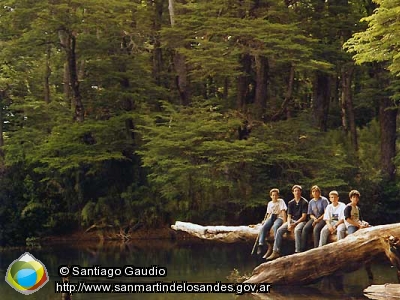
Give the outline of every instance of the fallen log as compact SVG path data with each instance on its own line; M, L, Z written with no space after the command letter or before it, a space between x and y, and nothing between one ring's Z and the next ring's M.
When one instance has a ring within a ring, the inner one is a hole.
M173 230L186 232L193 236L197 237L201 239L209 240L218 241L226 243L233 243L243 241L254 241L258 234L261 228L261 224L245 226L203 226L187 222L176 221L175 225L170 225Z
M182 231L187 233L200 239L229 243L244 242L250 241L255 242L262 225L261 223L255 225L231 226L204 226L187 222L176 221L175 225L171 225L172 230ZM271 229L270 233L266 240L266 245L267 247L266 252L271 254L274 240L274 231ZM294 241L294 231L283 234L283 239ZM328 242L335 242L337 239L336 235L330 235L328 238ZM309 240L310 244L312 243L311 237Z
M232 243L246 241L254 241L258 234L260 230L262 225L261 223L252 225L232 226L225 226L221 225L213 226L204 226L188 222L176 221L175 225L171 225L171 228L176 231L182 231L187 233L198 238L206 240L218 241L226 243ZM294 236L293 232L284 234L284 238L290 240L294 240ZM337 240L335 235L330 235L328 241L332 242ZM271 232L268 238L268 241L273 241L273 232L271 228Z
M364 289L364 295L370 299L380 300L395 299L400 299L400 284L386 284L384 285L372 285Z
M381 253L385 253L389 259L394 255L389 241L391 236L395 238L400 237L400 223L383 225L361 229L342 240L328 244L322 247L312 249L305 252L278 258L276 260L264 263L255 268L251 277L244 282L249 283L267 283L273 285L306 285L314 282L319 279L329 275L344 271L354 271L369 262L375 257Z

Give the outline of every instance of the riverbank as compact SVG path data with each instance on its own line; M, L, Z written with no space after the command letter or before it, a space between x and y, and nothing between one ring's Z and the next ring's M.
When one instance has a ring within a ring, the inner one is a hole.
M88 231L86 230L78 231L68 234L43 237L35 241L47 243L58 242L70 242L111 241L118 241L141 240L186 240L195 241L199 239L185 232L176 231L171 229L167 227L155 228L147 228L143 227L127 234L122 234L118 232L111 230L92 230Z

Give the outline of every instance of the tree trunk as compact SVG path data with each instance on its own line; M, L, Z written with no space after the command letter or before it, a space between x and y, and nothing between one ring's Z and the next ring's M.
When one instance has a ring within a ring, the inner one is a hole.
M315 121L316 126L322 131L327 131L327 118L329 109L330 87L330 82L328 74L317 71L316 74L316 78L314 84L313 110Z
M190 96L188 79L187 72L186 60L183 54L176 52L173 55L173 62L175 70L177 74L176 80L176 84L178 89L181 101L181 104L185 106L189 105L190 101ZM169 4L168 8L169 10L171 27L175 27L175 4L174 0L169 0Z
M225 100L227 100L229 91L229 80L226 76L224 79L224 85L222 97Z
M351 142L354 149L356 153L358 150L358 142L357 131L355 121L354 109L352 97L352 90L351 86L354 69L354 65L350 66L343 66L341 72L341 88L342 94L341 98L342 116L342 124L346 132L350 131Z
M364 264L369 262L379 254L384 253L390 258L391 253L389 240L389 236L400 237L400 223L396 224L382 225L359 230L355 233L348 236L344 239L321 247L312 249L308 251L292 255L282 257L272 261L264 263L255 268L251 277L245 282L250 283L266 283L274 285L304 285L312 283L325 276L339 272L356 270Z
M45 73L44 78L44 95L45 103L49 104L50 102L50 86L49 79L51 75L50 61L50 57L51 49L49 45L48 44L46 51Z
M77 59L75 49L76 51L76 38L74 34L65 29L59 31L60 44L66 52L69 75L69 83L71 86L73 99L71 100L74 105L74 119L79 122L84 122L84 109L82 100L80 92L78 75L77 70Z
M154 37L153 35L154 41L154 47L152 59L153 63L153 66L152 71L153 77L158 85L161 85L161 79L162 61L162 57L161 44L160 39L159 32L161 28L163 9L164 0L158 0L158 1L154 1L155 3L155 17L153 23ZM171 17L171 21L172 23L172 19Z
M125 127L127 136L131 141L133 144L135 137L134 129L135 129L134 123L132 118L129 118L125 120ZM130 97L126 96L125 96L123 100L123 109L126 111L133 111L134 107L134 105L133 101ZM130 87L130 83L128 78L122 78L120 82L121 87L123 91L128 91Z
M261 228L261 224L246 226L203 226L187 222L176 221L175 225L171 225L171 229L178 231L183 231L188 233L201 239L218 241L226 243L233 243L243 241L249 241L253 240L257 237L258 233Z
M168 0L169 5L168 8L170 17L170 21L171 27L175 26L175 1L173 0Z
M3 149L4 143L4 136L3 138L4 130L4 111L6 94L6 90L0 90L0 157L4 157L4 153Z
M63 81L63 89L65 100L67 103L71 103L70 104L71 109L73 109L74 105L71 101L70 88L70 79L68 63L66 63L64 64Z
M361 229L342 240L336 241L336 235L329 235L329 244L322 247L312 249L308 251L296 254L285 256L270 262L264 263L259 266L253 271L253 275L246 281L250 283L267 283L275 285L304 285L312 283L325 276L343 271L354 271L363 265L368 263L376 256L382 253L386 254L390 261L398 270L398 277L400 282L400 242L398 238L400 235L400 223L383 225ZM249 241L255 241L261 228L261 224L245 226L203 226L191 223L178 221L170 227L174 230L186 232L201 239L230 243ZM292 233L284 235L285 239L294 240L294 235ZM269 243L273 238L273 234L269 234ZM319 262L316 266L315 261Z
M175 52L173 60L174 64L175 71L177 72L176 82L180 97L181 101L181 104L185 106L189 105L190 101L189 82L188 83L187 70L186 61L185 56L179 53Z
M246 111L247 109L246 107L249 102L249 90L250 78L251 66L252 62L251 57L247 54L243 54L240 60L241 66L242 75L239 75L237 85L238 83L237 92L237 109L242 111Z
M295 68L292 63L290 69L287 88L285 95L285 98L283 102L279 111L273 115L271 119L272 121L276 121L283 116L286 111L286 118L290 119L291 115L291 112L289 108L288 108L293 96L294 79L295 75Z
M241 242L254 241L258 235L262 225L261 223L255 225L229 226L204 226L187 222L176 221L175 225L170 225L173 230L186 232L191 235L201 239L221 242L226 243L232 243ZM289 240L294 240L294 236L293 232L284 235L284 239ZM271 230L271 234L268 236L267 243L273 243L273 233ZM329 235L329 242L333 242L337 240L335 235Z
M268 70L268 61L266 57L259 55L255 55L256 76L255 97L254 101L255 109L255 115L256 119L261 119L265 112L267 99L267 92Z
M384 285L372 285L367 288L364 290L364 294L367 298L372 299L379 300L396 299L400 299L400 284L386 284Z
M385 178L392 182L395 178L395 168L394 159L396 155L396 122L398 109L394 107L393 101L387 97L380 100L379 107L379 120L380 126L381 144L381 170Z

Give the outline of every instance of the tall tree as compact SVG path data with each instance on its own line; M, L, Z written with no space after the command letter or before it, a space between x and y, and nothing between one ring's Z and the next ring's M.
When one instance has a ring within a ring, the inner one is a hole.
M241 1L232 6L228 0L215 0L213 1L199 1L194 3L180 4L179 9L175 9L175 27L162 30L165 45L184 54L190 70L189 74L192 85L201 81L204 88L205 82L211 78L215 86L226 87L227 77L231 88L230 94L235 100L236 108L250 114L255 119L260 119L267 112L268 84L271 80L271 65L278 67L285 66L284 75L290 74L292 65L300 68L312 65L310 54L312 39L308 38L298 27L295 21L288 20L287 15L291 11L281 2L269 1L265 2L253 1ZM191 88L193 97L204 94L197 89ZM186 13L179 14L179 10ZM268 115L273 115L269 110Z
M399 37L400 22L398 20L398 12L400 8L400 1L385 1L377 0L375 1L379 6L372 15L363 19L368 22L368 28L364 31L355 34L346 42L345 47L349 52L354 53L353 57L357 63L374 62L385 63L374 70L374 74L380 77L381 87L383 91L388 91L389 86L392 85L392 90L394 89L393 85L396 81L389 80L387 76L383 73L382 67L387 63L387 69L394 75L400 74L400 57L398 54L400 51L400 47L398 43ZM381 153L382 173L390 180L394 180L395 172L394 159L396 152L396 123L398 108L393 106L393 102L389 100L390 96L383 92L385 94L380 100L379 118L381 129Z

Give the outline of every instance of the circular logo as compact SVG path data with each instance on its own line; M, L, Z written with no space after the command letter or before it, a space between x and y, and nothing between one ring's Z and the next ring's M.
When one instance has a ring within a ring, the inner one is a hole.
M12 287L17 291L21 293L26 295L31 294L35 292L45 285L49 280L48 274L46 269L44 265L38 260L33 257L30 253L27 252L22 255L9 266L6 274L5 281Z

